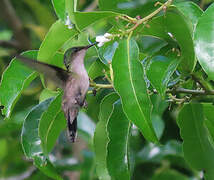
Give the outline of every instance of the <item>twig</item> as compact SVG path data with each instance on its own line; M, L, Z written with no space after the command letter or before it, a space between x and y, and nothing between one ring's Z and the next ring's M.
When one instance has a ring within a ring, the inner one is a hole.
M205 83L196 76L195 74L191 74L192 79L200 85L206 92L210 91L209 87L207 87Z
M94 0L90 5L83 10L85 12L89 12L94 10L94 8L95 10L98 5L98 0Z
M140 25L144 23L145 23L156 15L167 7L170 6L173 0L168 0L167 2L163 4L163 5L153 12L147 16L137 21L137 23L131 28L126 31L126 33L129 33L133 31Z
M200 4L200 8L203 9L204 9L205 3L206 5L206 0L201 0Z
M119 18L129 22L130 23L136 24L137 23L137 19L135 18L130 17L126 15L122 15L117 17Z
M166 91L166 93L173 93L171 94L180 93L188 94L197 95L214 95L214 90L209 91L201 90L194 90L182 88L177 88L175 89L171 89Z
M18 49L19 47L19 43L15 41L10 41L0 40L0 46L6 48L13 48Z
M112 84L101 84L91 83L90 85L91 87L100 88L98 89L103 88L109 89L114 87L113 86Z
M1 1L0 10L0 14L5 20L14 32L14 36L19 46L19 49L23 50L30 49L30 41L28 37L27 37L22 24L10 2L10 0L3 0Z

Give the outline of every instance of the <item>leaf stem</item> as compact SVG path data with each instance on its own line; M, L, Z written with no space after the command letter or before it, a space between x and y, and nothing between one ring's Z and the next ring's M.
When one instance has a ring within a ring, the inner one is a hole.
M113 71L113 70L111 62L109 65L110 69L110 77L113 83L114 80Z
M144 23L145 23L156 15L161 11L164 10L171 5L173 0L168 0L168 1L161 5L161 7L160 7L156 10L147 16L139 20L138 19L134 26L126 31L127 34L133 31L140 25Z
M199 84L206 92L210 91L210 89L207 85L206 82L203 81L203 79L201 79L195 74L191 74L191 76L192 80L193 80Z
M125 15L122 15L118 16L119 18L129 22L133 24L136 24L137 23L137 19L135 18L130 17L130 16Z
M90 86L93 87L100 89L101 88L107 88L105 89L113 88L113 85L111 84L101 84L91 83Z

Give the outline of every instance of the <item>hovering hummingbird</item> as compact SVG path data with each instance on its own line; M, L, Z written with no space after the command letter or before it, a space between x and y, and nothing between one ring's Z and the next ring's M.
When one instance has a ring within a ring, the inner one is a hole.
M64 55L64 63L67 71L63 69L53 65L48 64L28 58L20 55L16 56L16 58L29 67L43 74L48 78L54 82L57 86L61 87L64 91L62 102L62 109L66 118L67 122L68 136L71 142L75 142L76 138L77 124L77 116L80 108L86 105L85 97L89 86L89 77L86 70L84 66L84 59L87 49L91 47L97 43L95 43L90 45L81 47L73 47L67 50Z

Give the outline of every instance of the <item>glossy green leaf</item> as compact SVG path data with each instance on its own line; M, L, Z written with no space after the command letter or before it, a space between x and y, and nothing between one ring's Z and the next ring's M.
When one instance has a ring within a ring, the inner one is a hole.
M49 10L49 8L47 8L44 4L40 3L40 1L31 0L33 1L25 0L24 0L25 3L29 6L31 10L35 15L35 16L37 19L39 23L40 24L45 27L48 28L54 23L55 19L53 15Z
M77 123L78 128L78 132L79 136L86 140L86 142L90 143L94 134L95 128L95 123L91 120L87 114L83 112L79 112L77 119L78 125Z
M76 25L80 31L84 30L84 29L90 25L91 25L97 21L108 18L112 17L113 18L119 14L112 12L76 12L74 13L75 15ZM87 18L87 22L86 20Z
M53 98L52 99L48 99L39 104L32 109L25 119L22 129L21 139L22 143L22 147L26 157L34 160L34 164L44 173L48 176L53 178L57 180L61 180L62 178L57 174L56 170L46 158L44 157L41 144L41 140L39 136L39 121L40 121L43 114L43 113L47 111L48 107L52 102Z
M6 156L8 152L8 147L6 139L2 139L1 137L0 141L0 145L1 149L0 154L0 164L2 161Z
M158 52L164 47L168 45L168 43L166 41L159 38L158 38L151 36L144 36L140 38L138 38L137 42L139 47L139 51L144 54L148 54L146 55L149 56L153 55L153 54Z
M214 169L213 171L214 163L214 150L210 143L208 139L208 135L203 123L204 123L204 119L203 108L201 104L191 103L192 104L187 104L183 107L179 113L177 122L180 128L180 133L183 140L183 147L184 157L187 162L194 168L201 171L204 170L206 174L207 179L209 180L214 179Z
M109 118L107 126L107 129L109 141L107 148L107 168L112 179L121 180L121 179L125 180L129 180L130 179L129 158L129 148L128 150L129 142L129 133L131 125L131 123L127 118L123 111L121 102L119 99L118 101L114 103L114 107L110 117Z
M41 93L39 98L39 102L41 102L52 97L56 97L59 93L58 91L53 91L45 88Z
M165 93L167 88L168 82L169 82L171 77L175 71L177 67L180 62L179 57L174 53L170 53L167 57L163 56L155 56L150 60L148 65L146 71L147 76L153 86L163 98L165 95Z
M214 141L214 119L213 115L214 109L214 105L209 103L205 103L203 104L203 108L205 119L205 124L211 136L212 140L213 143Z
M171 179L176 180L189 180L189 178L183 174L182 174L177 171L171 169L167 169L167 170L162 171L154 175L155 176L150 179L153 180L173 180Z
M115 101L119 99L119 97L116 93L112 93L104 97L100 105L99 121L96 126L96 129L94 135L94 148L95 152L96 170L97 174L100 180L109 180L111 179L108 173L107 168L106 160L107 152L107 145L109 141L107 131L107 126L109 118L110 117L113 110L113 105Z
M20 96L22 92L32 81L32 80L36 78L37 74L27 67L25 66L14 58L11 62L7 69L4 72L2 76L0 88L0 102L4 107L3 111L2 109L2 114L6 116L6 118L9 118L13 109L13 108ZM27 51L23 53L21 54L34 59L35 59L37 55L37 51Z
M105 64L111 63L113 57L116 49L117 49L118 45L118 42L111 41L104 44L104 45L97 50L98 51L98 55L102 62Z
M193 26L193 30L196 25L200 16L201 17L202 13L203 15L203 10L196 4L190 1L185 1L187 2L180 2L175 4L175 5L178 9L180 11L184 14L186 18L190 19L191 22Z
M172 44L177 48L176 45L177 44L179 45L181 52L181 57L180 70L185 73L189 73L193 71L196 63L193 41L192 36L192 31L190 22L186 18L177 8L173 7L168 9L165 15L157 17L152 20L148 23L148 26L146 26L139 28L138 32L142 33L144 35L148 35L155 36L155 37L163 39ZM175 23L175 22L179 22L180 23Z
M66 12L70 19L72 23L74 23L76 26L76 21L75 17L74 12L76 12L77 4L77 0L65 0L65 2ZM77 28L78 30L78 27Z
M114 88L119 94L121 98L123 106L123 109L128 118L138 127L143 134L146 139L153 142L157 142L158 141L151 121L151 117L152 105L149 97L147 93L147 89L146 84L144 78L144 71L142 65L139 60L139 51L136 42L133 40L128 39L126 40L119 41L119 45L115 52L112 63L113 70L114 76Z
M66 17L66 11L65 4L65 0L59 0L61 1L57 0L52 0L52 3L56 13L59 19L62 19L60 20L65 21Z
M52 64L51 62L53 57L56 53L63 45L63 44L71 38L73 38L76 34L77 36L77 31L68 29L67 26L65 26L61 20L57 20L52 26L46 36L39 49L38 55L37 59L43 62L50 64Z
M168 102L167 102L161 98L162 97L156 94L155 94L151 96L151 101L153 105L152 113L151 117L152 119L152 123L155 131L158 138L159 139L160 139L163 133L165 125L162 118L163 113L166 109L168 106Z
M109 69L108 68L105 64L104 64L98 59L99 60L95 60L90 67L88 71L88 74L89 76L92 80L98 77L103 76L104 76L104 71Z
M189 22L187 20L186 22L186 17L182 14L175 8L174 8L167 10L166 18L165 21L168 32L170 32L179 44L181 51L181 60L180 65L181 71L186 72L184 73L189 73L193 71L196 64L196 62L194 48L193 42L192 35ZM178 23L173 23L175 22L180 22Z
M104 0L99 0L99 9L102 10L106 10L115 11L117 8L117 4L120 3L128 1L126 0L120 0L108 1L108 2Z
M42 156L41 140L38 133L39 127L39 122L42 116L42 115L48 108L53 99L49 99L45 101L44 101L33 108L30 113L26 117L23 125L21 137L23 150L25 154L26 157L29 158L33 159L36 156Z
M214 53L213 49L214 43L214 38L213 34L214 30L214 23L213 19L214 13L214 4L212 4L203 14L199 19L195 31L194 36L195 48L195 52L199 62L203 69L207 74L210 79L214 80L214 59L213 61Z
M49 151L50 153L52 149L53 148L60 133L66 126L66 121L63 113L61 109L62 93L60 93L50 104L47 110L43 113L41 118L39 122L39 136L41 140L41 144L43 151L45 155L48 155Z
M111 1L103 0L99 0L99 9L103 11L109 11L116 12L129 15L129 16L134 17L139 16L144 17L155 10L156 9L158 8L153 5L157 2L156 0L142 1L138 1L120 0L115 0ZM160 1L164 2L162 0Z
M136 164L148 162L152 162L159 163L171 156L172 157L179 157L183 159L183 155L181 143L180 143L175 140L170 140L172 141L168 141L166 144L162 145L157 145L150 143L144 147L143 148L142 150L137 153L136 158ZM183 164L182 165L184 168Z
M51 163L49 160L48 161L47 159L45 163L41 163L41 159L39 158L42 158L37 156L34 158L34 162L35 166L47 176L53 179L58 180L63 180L61 176L58 175L57 170Z

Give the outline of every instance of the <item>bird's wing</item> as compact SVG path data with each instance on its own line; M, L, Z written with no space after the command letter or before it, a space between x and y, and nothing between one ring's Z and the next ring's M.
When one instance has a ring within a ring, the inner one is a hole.
M16 59L20 61L25 65L38 72L43 74L48 78L58 85L59 87L63 88L67 79L69 76L69 72L68 72L63 69L56 66L44 63L33 59L18 55L17 57L16 55Z

